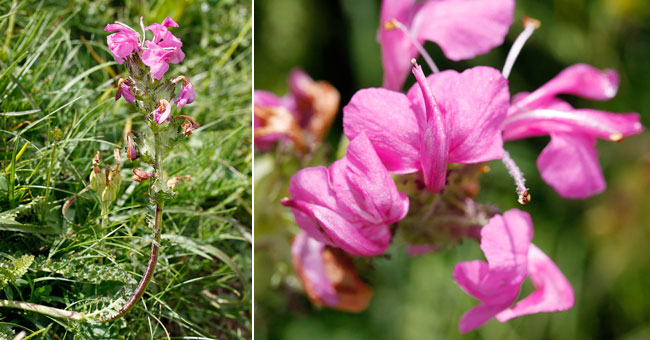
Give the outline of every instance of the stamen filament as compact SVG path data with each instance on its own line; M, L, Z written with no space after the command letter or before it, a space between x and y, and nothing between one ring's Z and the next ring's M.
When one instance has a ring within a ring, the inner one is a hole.
M516 164L507 151L505 151L502 157L502 161L509 173L513 177L516 187L516 191L518 195L518 202L523 205L529 203L531 199L530 193L529 192L525 185L525 179L520 169Z
M126 24L122 22L118 21L115 21L115 23L122 26L135 33L138 33L135 30Z
M142 36L141 47L144 48L145 38L146 40L146 34L144 25L143 20L143 16L141 16L140 19L140 26L142 30Z
M525 28L516 39L511 48L508 54L502 73L503 77L507 79L518 56L525 43L530 37L536 29L540 26L540 21L531 18L525 17L522 20Z
M430 69L431 69L434 74L440 72L436 65L431 57L421 44L413 37L407 27L400 22L395 19L393 19L385 23L385 29L390 30L396 28L403 32L409 39L412 44L417 48L418 52L422 55Z

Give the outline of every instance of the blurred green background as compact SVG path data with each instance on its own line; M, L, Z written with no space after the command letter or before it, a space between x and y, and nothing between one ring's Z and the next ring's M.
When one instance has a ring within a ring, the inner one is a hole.
M502 324L493 320L475 332L462 336L457 332L457 320L477 302L460 289L452 279L452 267L459 261L483 258L476 243L468 242L456 248L408 259L399 240L389 249L388 256L377 258L360 272L376 291L369 308L360 314L351 314L313 307L304 295L291 266L289 251L291 235L298 230L289 211L278 204L278 199L286 195L286 182L293 172L306 164L283 154L255 154L255 333L256 339L478 339L564 339L595 338L650 339L650 195L650 137L646 132L618 144L599 141L600 159L608 185L606 193L581 201L563 199L541 180L534 161L548 141L547 137L507 143L506 147L525 173L533 198L532 204L521 207L516 201L512 180L499 162L491 162L492 171L483 177L479 202L495 202L501 210L519 208L531 213L535 227L534 242L558 263L576 291L576 306L567 312L527 316ZM517 0L514 21L504 45L471 61L454 62L446 59L437 45L427 42L426 47L440 68L462 70L475 65L489 65L501 70L511 44L522 29L520 18L524 15L539 19L542 24L525 46L510 77L510 94L534 90L569 65L582 62L601 68L613 68L619 71L621 80L618 96L605 103L566 97L574 106L621 112L640 112L644 126L650 125L650 14L650 2L643 0ZM382 74L379 45L376 41L380 0L315 1L311 0L257 0L255 4L255 89L270 90L281 96L287 91L286 77L293 67L303 67L314 79L330 81L341 93L343 107L358 89L381 85ZM341 112L328 138L327 152L306 163L310 165L329 165L341 136ZM411 75L406 86L414 82ZM529 283L523 294L531 290Z

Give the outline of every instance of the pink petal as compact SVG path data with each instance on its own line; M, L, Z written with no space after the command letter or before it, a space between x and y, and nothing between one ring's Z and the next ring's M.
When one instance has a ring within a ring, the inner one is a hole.
M329 175L329 171L325 166L304 168L297 172L291 177L288 191L293 200L300 200L319 205L335 210L337 209L337 198L334 191L331 187L331 181Z
M107 24L109 25L105 26L104 31L110 31L108 32L117 31L130 31L125 26L118 24Z
M291 251L295 266L300 268L304 277L311 285L313 291L324 304L332 306L338 304L338 298L336 291L327 275L322 256L322 252L326 245L310 237L304 232L300 232L293 240Z
M485 261L479 260L475 260L473 261L468 261L459 263L454 267L453 278L462 289L469 294L478 299L483 298L482 287L483 282L489 273L490 267Z
M184 83L181 86L181 90L177 99L176 98L177 107L181 107L187 104L194 102L195 98L195 92L193 88L193 85L189 82L188 81L186 86Z
M265 107L284 106L284 102L283 99L278 97L274 94L268 91L260 90L254 90L254 104L260 106Z
M444 118L429 87L421 67L419 65L413 68L413 72L417 80L417 84L420 89L420 97L424 103L425 113L421 109L416 111L416 115L420 126L421 139L420 150L420 160L425 183L428 189L434 192L439 192L444 187L446 179L447 162L449 151L448 137L446 131L447 128L443 122Z
M428 40L437 43L449 59L455 60L470 59L480 54L487 53L493 48L502 44L512 22L515 4L513 0L485 0L479 1L457 0L447 0L443 1L427 1L419 9L413 19L411 29L415 37L421 40Z
M401 220L408 213L409 201L406 195L399 193L393 180L377 155L372 145L363 132L349 143L346 155L343 159L335 162L330 168L332 185L340 206L348 209L350 213L370 224L390 224Z
M481 248L485 255L489 263L490 271L498 271L508 275L503 279L510 283L518 285L523 281L526 275L527 255L533 233L533 228L531 219L529 214L516 209L507 210L503 215L496 215L490 219L489 223L482 228L481 233Z
M325 207L309 203L303 201L289 200L282 203L292 208L298 224L304 230L311 236L317 239L333 246L338 247L353 255L362 256L374 256L382 254L389 247L389 239L383 238L377 240L369 239L360 232L361 224L356 222L350 222L336 212ZM304 214L312 219L313 224L307 226L300 223L304 220L304 216L298 216L297 211ZM376 226L377 230L388 229L387 225L382 226Z
M122 97L128 102L132 104L135 98L134 96L130 91L130 86L126 84L122 83L121 83L116 96L116 100L120 98L118 97Z
M459 321L458 327L461 333L467 333L483 325L493 317L503 310L504 306L492 305L479 305L474 307L464 314Z
M445 71L429 76L427 80L437 103L444 117L449 147L449 157L448 162L461 163L476 163L500 158L503 153L501 126L505 118L509 103L509 96L507 82L498 71L492 68L479 66L467 70L460 74L455 71ZM421 90L415 85L408 91L408 96L413 102L415 106L423 107Z
M163 20L162 25L166 27L179 27L179 25L170 17L168 16Z
M305 88L309 87L310 84L314 82L312 78L308 75L301 69L296 68L291 71L288 78L288 82L291 93L297 96L306 96Z
M384 0L382 3L378 39L381 45L382 61L384 72L383 84L386 89L400 91L411 67L411 59L417 56L417 50L400 30L394 29L389 31L385 29L384 25L393 18L407 26L410 21L415 0Z
M114 33L108 36L107 37L107 44L113 55L115 60L120 64L124 62L124 58L129 55L135 50L139 48L139 36L138 34L128 30L123 30L122 32Z
M613 98L616 94L618 87L619 80L617 72L613 70L607 70L601 71L589 65L583 64L575 64L565 69L555 77L522 100L518 103L518 107L532 109L545 106L546 102L559 94L570 94L596 100L605 100Z
M502 322L524 315L542 312L551 312L562 311L570 309L574 304L575 299L573 289L568 281L552 260L539 249L535 245L531 245L528 255L528 270L532 281L536 289L533 293L521 300L512 307L505 310L497 315L497 319Z
M161 124L165 122L170 120L171 106L165 99L165 104L162 106L158 106L153 113L153 116L154 120L157 124Z
M343 109L344 114L343 119L344 132L348 139L352 140L362 132L365 132L377 153L389 172L401 174L419 171L420 167L419 151L420 143L419 130L415 115L411 109L411 104L404 94L383 89L374 88L359 90Z
M536 136L548 135L552 133L578 133L609 140L619 135L623 137L640 133L643 129L639 114L635 113L620 114L588 109L573 109L565 103L564 110L548 109L540 109L512 114L506 119L503 125L503 139L512 140ZM562 101L554 100L554 106L558 107Z
M551 135L551 141L544 149L537 160L537 164L542 178L562 196L566 198L581 199L602 192L605 188L605 183L598 159L597 151L595 147L595 139L586 135L558 133Z

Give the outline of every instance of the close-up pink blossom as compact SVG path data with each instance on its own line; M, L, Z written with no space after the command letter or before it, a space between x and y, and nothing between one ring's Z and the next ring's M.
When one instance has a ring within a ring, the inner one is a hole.
M322 166L302 169L292 177L288 191L291 197L281 203L291 208L299 227L306 231L309 236L323 243L340 248L352 254L362 256L372 256L382 254L390 244L391 236L389 225L402 219L408 211L409 202L406 196L398 191L394 183L365 134L361 134L350 142L345 158L335 162L328 168Z
M514 98L506 119L503 124L503 136L506 141L530 137L547 135L551 136L551 141L541 153L537 161L542 177L549 184L563 197L576 199L583 198L602 192L605 188L605 182L597 157L596 138L617 142L621 141L626 137L640 133L643 129L638 113L619 114L589 109L575 109L567 102L557 97L561 94L568 94L595 100L609 100L615 96L618 88L618 76L616 71L610 70L601 71L586 64L577 64L567 68L547 83L531 93L519 93Z
M373 88L358 91L344 108L343 122L345 135L352 139L362 132L367 135L385 166L392 173L403 174L421 171L424 176L425 183L432 192L439 192L445 184L447 163L477 163L500 158L503 152L500 127L506 115L509 97L507 83L497 70L487 67L478 67L462 72L446 71L432 75L425 79L421 67L417 66L412 69L418 81L406 94L384 89Z
M462 289L482 302L463 315L459 322L459 330L464 333L476 329L493 317L503 322L522 315L541 312L549 312L566 310L574 305L574 295L571 286L553 262L540 250L531 243L533 227L530 215L517 209L512 209L501 215L494 216L481 230L481 248L488 262L478 260L459 263L454 269L454 279ZM510 308L515 299L519 296L522 283L527 276L534 282L536 290Z
M116 62L120 64L124 63L126 57L134 51L140 49L140 34L129 27L119 23L109 24L103 30L111 32L120 31L107 36L107 42L108 46L111 51Z

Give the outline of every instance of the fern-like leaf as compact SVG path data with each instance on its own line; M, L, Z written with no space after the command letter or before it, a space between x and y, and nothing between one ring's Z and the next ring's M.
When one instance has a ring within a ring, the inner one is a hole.
M12 284L26 273L28 269L32 264L34 260L34 256L30 255L24 255L14 260L6 261L0 260L0 290L4 289L8 284Z

